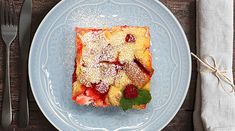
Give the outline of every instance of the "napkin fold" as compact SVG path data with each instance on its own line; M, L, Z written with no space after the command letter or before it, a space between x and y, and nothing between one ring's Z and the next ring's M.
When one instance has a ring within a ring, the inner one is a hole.
M221 71L233 82L232 68L233 46L233 0L197 0L197 55L201 60L206 61ZM217 77L214 72L212 72L202 65L203 64L198 63L198 78L196 92L195 107L193 116L194 124L194 131L235 131L235 92L231 93L232 89L231 85Z

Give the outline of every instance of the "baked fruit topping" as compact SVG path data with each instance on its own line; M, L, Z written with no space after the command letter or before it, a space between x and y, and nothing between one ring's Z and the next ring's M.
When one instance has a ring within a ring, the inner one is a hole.
M116 27L99 29L93 28L76 28L76 56L74 68L74 72L72 76L72 98L78 105L91 105L97 107L119 106L124 110L135 108L133 109L144 109L151 99L150 88L150 82L153 72L151 54L149 50L150 46L150 36L148 27L117 26Z

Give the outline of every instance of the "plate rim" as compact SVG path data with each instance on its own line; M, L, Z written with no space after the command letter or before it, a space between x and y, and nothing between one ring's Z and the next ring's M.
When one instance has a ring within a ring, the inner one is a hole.
M44 24L46 20L53 12L53 11L63 3L66 1L64 0L59 1L54 7L53 6L43 19L40 23L38 27L39 28L37 28L32 41L31 44L29 53L28 64L28 71L29 79L31 90L33 94L35 100L40 110L46 118L57 130L61 130L61 128L54 123L50 117L46 114L45 110L43 110L43 108L40 103L38 99L35 94L36 94L36 93L33 86L32 81L31 73L32 73L30 64L32 59L31 56L32 58L32 49L34 45L35 41L35 38L38 34L41 27L42 29L43 22Z
M182 98L184 98L178 103L180 103L179 105L170 118L166 123L161 125L159 129L161 130L169 124L170 122L175 116L180 109L182 105L185 100L186 96L188 92L192 75L192 60L190 47L185 33L181 25L178 20L174 15L163 3L158 0L152 0L157 3L168 13L179 28L179 30L182 34L182 36L186 46L188 58L186 58L190 61L188 61L189 65L188 70L188 76L187 84L185 88L187 90L185 90ZM32 70L30 64L32 60L32 49L35 42L35 37L38 35L39 31L42 27L42 26L48 18L53 12L58 7L65 2L65 0L61 0L49 11L40 23L38 27L31 43L30 52L29 50L28 67L28 72L30 84L31 89L36 102L40 110L47 119L56 129L61 130L61 128L54 123L54 121L49 116L43 108L35 94L37 94L36 93L33 86L32 85L32 78L31 73L32 75Z
M179 28L181 33L182 33L184 41L185 41L186 45L187 51L189 62L189 66L188 70L189 74L188 74L189 76L187 82L187 86L185 91L183 95L183 99L181 100L179 105L177 109L178 110L175 110L173 114L169 120L164 124L162 126L160 129L161 130L167 126L173 119L179 111L183 104L183 102L184 102L188 92L191 80L192 74L192 61L191 52L188 40L186 36L185 32L182 27L178 20L174 15L163 3L158 0L153 0L156 2L162 7L166 10L176 23Z

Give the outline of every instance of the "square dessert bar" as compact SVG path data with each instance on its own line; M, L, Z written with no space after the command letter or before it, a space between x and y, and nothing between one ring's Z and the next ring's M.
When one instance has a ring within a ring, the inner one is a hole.
M117 27L99 29L93 28L76 28L76 55L72 85L72 98L78 105L91 105L97 107L101 107L118 106L125 110L133 108L136 109L144 109L151 99L150 88L150 81L154 71L152 67L152 60L150 50L150 35L148 27L130 26L115 26Z

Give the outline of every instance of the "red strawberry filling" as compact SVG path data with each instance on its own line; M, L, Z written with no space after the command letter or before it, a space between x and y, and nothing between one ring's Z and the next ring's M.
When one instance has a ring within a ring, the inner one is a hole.
M125 41L129 43L130 42L135 42L136 41L135 36L131 34L127 34L125 38Z
M76 70L77 64L75 59L74 71L72 75L72 83L74 83L77 79Z

